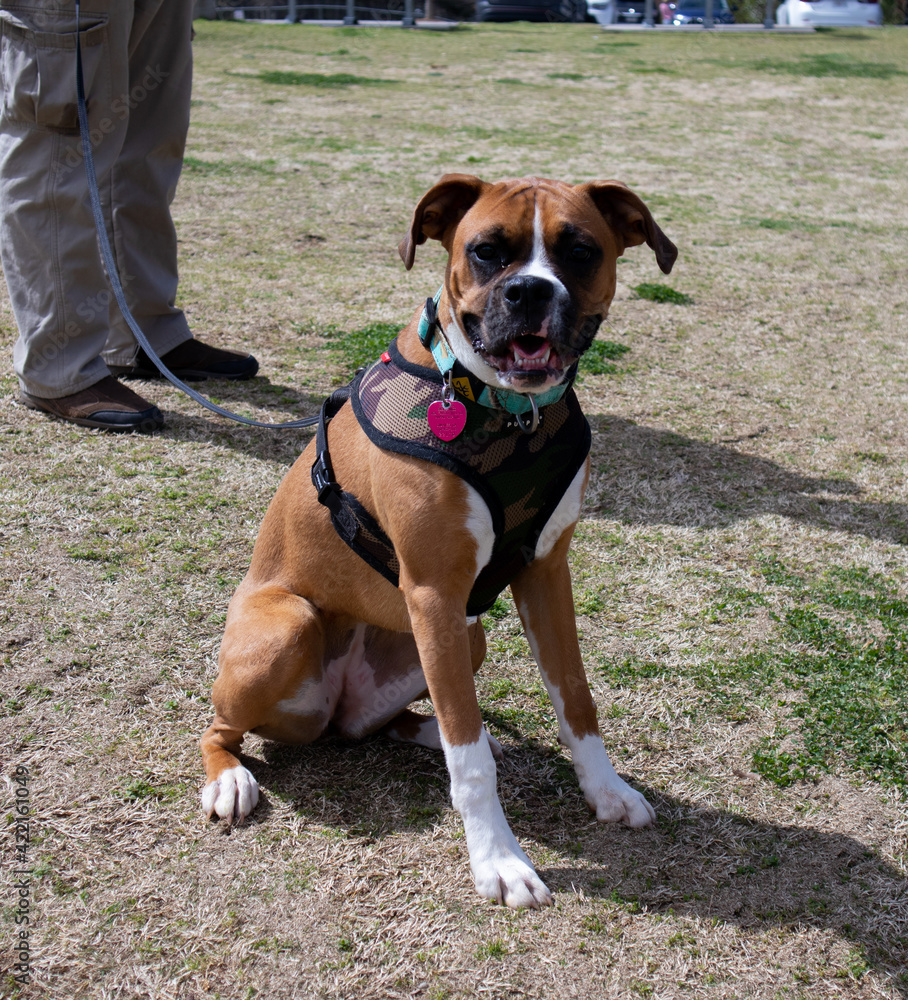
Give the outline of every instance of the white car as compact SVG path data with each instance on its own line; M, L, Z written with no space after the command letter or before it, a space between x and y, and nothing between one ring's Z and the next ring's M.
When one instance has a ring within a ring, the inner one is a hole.
M588 19L591 18L599 24L603 26L608 26L618 22L617 10L617 0L587 0L587 9Z
M845 26L876 27L882 25L882 9L878 0L783 0L776 9L775 18L777 24L781 26L820 27L838 27Z

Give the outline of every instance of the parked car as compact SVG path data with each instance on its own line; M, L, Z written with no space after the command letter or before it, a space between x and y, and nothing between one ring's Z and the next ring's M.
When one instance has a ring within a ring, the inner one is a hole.
M587 0L587 20L593 20L601 25L606 26L618 23L642 23L645 16L645 0ZM654 0L653 7L653 15L654 21L658 22L658 0Z
M874 27L882 25L882 6L877 0L785 0L777 7L775 15L776 23L781 26L830 27L849 26Z
M622 23L640 23L644 20L645 12L645 4L644 0L616 0L616 21ZM658 0L654 0L654 19L658 19Z
M670 5L673 9L670 23L675 25L702 24L706 15L706 0L676 0ZM712 9L713 23L718 24L729 24L734 23L734 17L726 0L713 0Z
M587 0L588 20L594 20L601 25L606 26L617 23L643 23L646 13L645 0ZM659 0L653 0L652 17L654 23L696 23L686 19L675 22L665 20L661 17ZM726 0L714 0L714 21L724 24L724 14L720 15L720 7ZM705 8L705 0L699 0L696 6ZM671 6L674 12L676 4L672 2ZM727 4L722 10L728 12ZM682 15L686 18L687 11Z
M587 20L587 0L477 0L475 20L483 22L497 22L521 20L543 22L581 22Z
M617 4L616 0L587 0L587 21L592 20L603 26L607 26L616 23L617 19Z

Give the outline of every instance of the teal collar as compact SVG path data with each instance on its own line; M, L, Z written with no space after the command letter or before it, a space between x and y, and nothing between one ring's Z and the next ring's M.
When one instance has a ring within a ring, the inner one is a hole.
M450 384L461 397L491 409L502 409L513 414L525 414L559 401L572 385L576 376L576 365L571 369L562 383L541 394L520 393L512 390L490 386L477 377L458 361L447 342L435 313L443 289L443 285L423 310L419 321L418 334L421 342L430 349L439 371L444 378L450 372Z

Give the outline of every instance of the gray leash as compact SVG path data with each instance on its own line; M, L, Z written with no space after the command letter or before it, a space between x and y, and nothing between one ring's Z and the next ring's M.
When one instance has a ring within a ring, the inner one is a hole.
M110 285L124 319L139 345L165 378L199 404L215 413L249 426L262 427L274 430L309 427L319 423L319 414L297 420L280 423L266 423L234 413L212 402L175 376L159 358L131 313L125 297L107 235L105 222L101 206L90 140L82 65L82 58L79 34L80 22L80 0L75 0L76 20L76 62L78 115L82 147L91 204L102 258Z

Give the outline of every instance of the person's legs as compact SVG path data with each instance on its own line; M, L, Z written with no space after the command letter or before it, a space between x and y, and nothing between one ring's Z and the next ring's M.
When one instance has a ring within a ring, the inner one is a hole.
M150 344L174 374L185 379L225 378L240 379L252 377L259 367L252 356L216 349L193 338L183 312L175 306L178 279L176 234L170 211L181 170L189 121L192 74L192 5L184 0L137 0L129 47L129 90L118 97L128 110L128 124L120 155L111 172L111 200L115 251L129 306ZM113 374L142 378L160 377L156 368L138 347L114 302L110 312L110 334L103 356Z
M108 375L100 355L109 334L109 288L99 256L82 161L75 97L74 2L39 5L1 2L0 19L0 253L20 336L14 350L15 368L24 391L40 398L57 398L79 392ZM110 175L126 134L126 122L111 111L112 96L126 89L128 45L134 6L121 0L87 0L80 27L93 153L105 208L110 208Z
M99 254L78 125L75 79L75 1L45 4L0 1L0 252L20 335L13 354L24 403L79 423L86 423L86 407L98 407L93 425L125 430L124 420L139 429L152 429L164 422L159 411L108 374L154 377L158 373L138 348L115 303ZM92 153L107 233L129 305L149 341L176 374L184 378L248 378L257 372L254 358L213 348L193 339L182 311L176 307L177 245L170 209L181 167L188 124L191 81L191 5L182 0L85 0L79 24ZM128 418L110 415L136 411Z
M175 306L178 280L176 234L170 211L181 170L189 119L192 73L191 35L193 6L185 0L137 0L128 47L128 85L113 97L112 108L127 121L120 154L109 175L109 182L114 250L128 304L139 325L158 355L164 354L192 336L182 310ZM109 312L110 333L102 357L114 369L134 363L138 348L114 301Z

